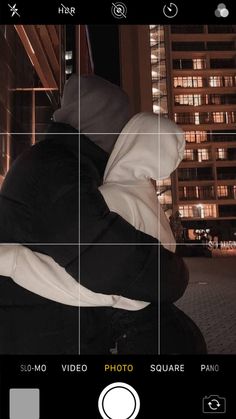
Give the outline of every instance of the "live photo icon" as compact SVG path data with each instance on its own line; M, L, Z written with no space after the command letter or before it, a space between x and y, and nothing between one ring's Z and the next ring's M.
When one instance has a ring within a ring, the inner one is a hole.
M217 413L221 414L226 413L226 398L218 396L219 395L211 395L209 396L205 396L202 400L202 412L208 414L212 413L216 414Z

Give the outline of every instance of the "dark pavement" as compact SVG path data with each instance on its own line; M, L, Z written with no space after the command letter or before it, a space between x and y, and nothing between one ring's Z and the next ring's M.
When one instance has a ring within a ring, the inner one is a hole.
M204 258L185 258L185 261L190 271L190 281L184 296L175 304L194 320L201 330L205 338L207 345L209 354L236 354L236 257Z

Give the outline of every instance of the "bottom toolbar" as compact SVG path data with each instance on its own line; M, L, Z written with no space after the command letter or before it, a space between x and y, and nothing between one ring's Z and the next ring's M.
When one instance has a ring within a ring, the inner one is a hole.
M234 397L230 382L235 373L234 356L169 357L163 356L108 357L60 356L1 356L0 361L0 417L4 419L25 419L72 418L87 417L95 419L146 419L152 411L152 417L157 417L159 412L165 412L165 416L170 417L181 415L182 418L206 418L208 414L216 415L220 414L225 418L235 417Z

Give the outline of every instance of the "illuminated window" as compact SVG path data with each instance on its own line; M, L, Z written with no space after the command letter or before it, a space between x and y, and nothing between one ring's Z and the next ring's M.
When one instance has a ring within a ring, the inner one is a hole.
M196 137L195 133L197 132L194 131L186 131L185 134L185 138L186 142L192 143L191 142L195 143L196 141Z
M188 95L179 95L175 96L175 105L189 105L188 99Z
M193 217L192 206L184 205L183 206L179 206L179 208L180 216L186 218L191 218Z
M174 77L174 87L176 88L181 87L185 88L192 87L203 87L203 82L202 77L198 77L194 76L195 77Z
M174 77L174 86L175 88L180 87L184 87L183 84L183 77Z
M197 143L206 142L207 140L207 132L205 131L187 131L186 130L185 135L186 142L192 142Z
M223 85L223 78L220 76L210 76L209 79L209 86L212 87L222 87Z
M68 74L72 74L73 70L73 66L71 65L66 65L66 69L65 72L68 76Z
M206 60L204 59L193 59L193 69L205 69L206 67Z
M195 205L187 205L179 206L179 210L181 217L188 218L212 218L216 217L216 205L214 204L199 204Z
M168 205L172 204L172 198L171 191L169 190L164 193L158 196L159 202L163 205Z
M157 181L157 186L161 187L164 186L170 186L171 184L171 179L170 177L159 181Z
M185 149L184 153L184 157L183 159L188 161L192 161L195 160L194 151L193 149Z
M236 197L236 186L234 185L219 185L221 186L217 186L217 191L218 199L235 199Z
M236 185L234 185L233 188L233 198L236 199Z
M152 90L152 94L154 99L157 98L161 97L160 96L160 92L161 94L158 83L154 83L156 84L153 84Z
M204 212L203 205L201 204L196 204L198 205L194 205L193 208L193 216L196 217L204 218Z
M194 76L193 78L192 76L193 86L191 87L203 87L203 81L202 77L198 77Z
M151 63L153 64L157 63L158 57L158 52L157 50L153 50L151 54Z
M234 85L234 80L233 76L224 76L224 86L227 87L233 87Z
M71 51L66 51L65 54L65 60L71 60L73 57L73 52Z
M152 70L152 78L155 79L158 77L158 72L154 70Z
M205 205L201 205L203 206L203 210L204 218L211 217L216 217L216 205L212 204L214 205L208 204L203 204Z
M199 143L204 142L208 140L207 133L206 131L196 131L196 142Z
M157 103L157 101L153 103L153 107L151 108L153 108L153 112L156 113L160 113L161 109L159 100Z
M202 104L201 99L201 95L194 95L188 94L190 95L176 95L175 98L175 105L186 105L195 106L199 106Z
M151 32L150 37L150 43L151 47L152 47L157 44L158 36L158 31L155 31L155 30Z
M194 116L194 123L197 125L201 124L200 123L199 113L198 112L196 113L195 111Z
M198 156L198 161L200 162L209 160L209 150L207 149L199 149L197 150Z
M201 95L193 95L193 105L196 106L200 106L202 103L202 99Z
M213 112L213 119L214 123L224 123L225 121L225 113L223 112Z
M219 198L223 198L228 196L228 186L217 186L217 194Z
M222 148L218 148L216 151L216 159L219 160L227 160L227 149Z

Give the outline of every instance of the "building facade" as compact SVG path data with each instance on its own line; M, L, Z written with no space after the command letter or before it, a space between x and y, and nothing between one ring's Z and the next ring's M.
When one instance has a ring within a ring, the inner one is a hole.
M153 94L153 111L167 115L183 128L185 133L186 147L184 158L178 169L173 175L171 181L166 182L171 186L161 184L161 201L166 206L171 205L173 212L179 211L185 228L185 240L197 238L206 231L213 236L217 235L224 239L235 239L236 225L236 25L219 25L215 26L207 25L176 25L163 27L152 25L150 29Z

